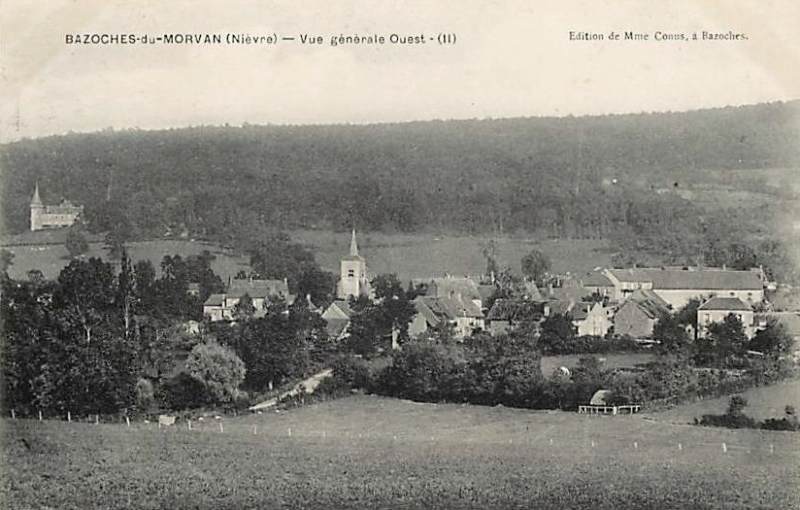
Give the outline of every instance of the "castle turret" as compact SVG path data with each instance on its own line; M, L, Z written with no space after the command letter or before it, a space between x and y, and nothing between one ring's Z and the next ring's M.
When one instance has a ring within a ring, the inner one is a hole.
M45 209L45 207L41 200L39 192L38 181L37 181L32 199L30 205L30 227L31 231L42 230L41 216Z

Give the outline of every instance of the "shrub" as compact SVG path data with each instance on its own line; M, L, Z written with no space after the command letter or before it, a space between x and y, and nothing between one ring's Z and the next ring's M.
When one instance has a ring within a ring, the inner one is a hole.
M351 355L343 355L336 358L332 365L333 375L330 379L334 379L337 385L341 385L348 388L353 388L368 389L371 387L370 370L367 361L361 358Z
M743 410L748 404L747 400L740 395L735 395L730 398L727 412L722 415L703 415L699 421L695 420L697 424L705 426L713 426L731 428L758 428L758 423L752 418L744 414Z
M200 407L209 403L204 385L202 383L185 372L182 372L167 380L160 388L161 398L167 408L178 410Z
M218 344L214 340L201 344L199 344L192 349L186 362L186 372L193 378L200 382L208 399L215 403L229 403L234 401L238 394L238 387L245 379L245 367L241 359L231 350Z

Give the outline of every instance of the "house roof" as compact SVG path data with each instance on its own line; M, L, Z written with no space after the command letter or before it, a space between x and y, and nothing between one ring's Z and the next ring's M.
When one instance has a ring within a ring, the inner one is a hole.
M347 300L334 300L328 307L323 314L323 316L328 316L328 310L335 307L336 308L349 319L354 313Z
M613 287L613 283L607 276L602 273L598 271L594 271L581 277L581 282L584 287Z
M477 287L480 298L484 303L494 294L497 289L496 285L488 284L479 284Z
M535 311L533 302L522 302L506 299L497 299L488 313L487 320L522 320L533 317Z
M282 296L288 300L290 295L289 293L288 284L285 280L269 280L247 279L236 279L231 282L226 293L231 297L238 298L246 294L253 298L266 298L272 296Z
M736 311L752 311L752 307L738 298L734 297L714 297L702 304L698 309L700 310L729 311L727 310Z
M484 315L480 308L469 299L463 299L445 297L419 296L414 300L415 304L419 302L426 307L439 319L454 320L461 317L482 318Z
M669 304L651 290L647 289L639 289L631 294L631 295L623 306L630 302L630 306L638 306L646 315L652 319L657 319L662 315L669 312Z
M750 271L738 271L717 269L713 268L709 269L637 268L629 269L610 269L609 272L620 281L633 283L642 282L652 282L654 290L678 290L682 289L701 290L763 290L763 284L758 272Z
M211 294L204 303L204 306L222 306L225 298L225 294Z
M422 284L427 286L427 295L432 297L445 298L455 298L459 295L466 300L481 300L482 297L477 284L474 280L468 277L455 277L450 276L441 278L413 279L412 282L415 286Z
M326 322L326 330L330 338L338 338L343 335L350 323L350 319L327 319Z

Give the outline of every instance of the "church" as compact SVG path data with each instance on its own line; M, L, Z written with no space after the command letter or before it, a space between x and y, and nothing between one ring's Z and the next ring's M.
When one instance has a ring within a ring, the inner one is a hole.
M69 227L80 217L83 212L83 206L77 206L66 200L57 205L44 205L40 198L38 184L37 182L30 205L30 231L36 231L56 228Z
M370 296L371 292L367 271L365 258L359 255L355 229L353 230L350 245L349 255L343 257L340 263L340 278L337 284L337 299L346 300L350 297Z

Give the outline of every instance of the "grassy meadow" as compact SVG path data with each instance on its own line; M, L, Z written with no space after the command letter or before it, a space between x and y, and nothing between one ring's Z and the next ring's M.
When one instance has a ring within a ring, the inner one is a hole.
M373 234L359 234L359 251L366 257L369 271L374 274L395 273L403 280L447 273L458 275L468 274L477 275L484 273L486 262L481 250L489 238L473 237L440 237L424 234L405 235ZM610 254L604 249L605 243L597 240L547 240L539 242L531 239L506 237L495 239L498 260L501 266L509 266L519 273L521 258L533 248L540 249L550 257L555 271L585 271L597 266L606 265L610 262ZM248 258L234 256L209 243L185 240L154 240L133 242L128 245L129 256L135 261L146 259L151 260L157 269L165 255L190 255L209 250L217 257L211 268L225 280L240 270L249 268ZM28 271L39 268L47 278L54 278L69 262L68 252L63 244L8 246L4 248L16 254L8 274L15 279L25 278ZM340 258L348 253L351 234L322 231L296 231L291 233L293 239L307 246L312 250L323 269L338 274ZM103 243L91 243L87 256L107 258L108 251Z
M356 396L288 411L196 422L158 430L155 424L95 424L57 421L3 420L3 473L0 495L6 508L239 508L575 508L579 509L688 508L796 508L800 503L800 445L793 433L714 429L667 423L638 416L596 417L567 413L453 405L422 404L369 396Z
M599 266L609 266L611 254L602 240L545 240L526 237L495 237L451 236L428 234L396 234L362 233L358 235L360 253L366 258L369 271L376 274L397 273L402 280L448 273L455 275L480 275L485 271L486 261L482 252L485 245L493 239L495 243L497 260L501 267L509 266L519 274L521 258L535 248L543 251L551 260L553 270L557 272L584 272ZM350 233L302 230L291 232L292 238L306 244L315 252L318 261L324 269L338 273L340 258L349 251Z
M770 418L783 418L785 406L791 405L800 411L800 380L792 379L773 385L753 388L741 393L748 401L748 406L743 410L746 414L760 421ZM701 400L693 403L683 405L652 415L663 421L670 421L678 423L692 423L695 417L699 418L704 414L722 414L726 411L730 397L726 396L718 398Z

